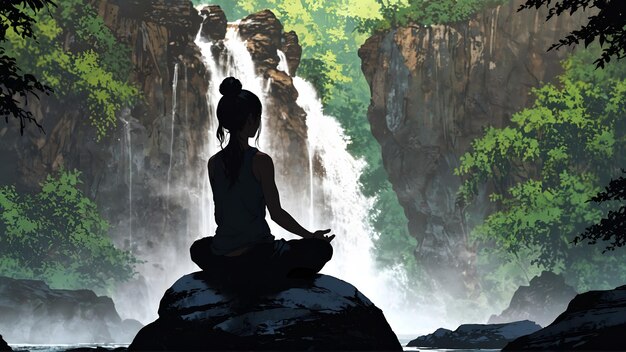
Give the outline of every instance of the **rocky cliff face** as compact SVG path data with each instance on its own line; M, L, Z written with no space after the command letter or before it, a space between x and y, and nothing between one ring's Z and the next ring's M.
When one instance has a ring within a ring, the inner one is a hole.
M46 135L29 128L23 138L0 129L3 168L0 172L0 184L16 184L20 190L32 190L50 173L62 167L81 170L84 192L98 203L100 213L112 224L110 232L118 246L132 250L138 257L148 261L139 270L146 274L126 290L137 299L146 294L150 279L163 280L163 275L179 275L176 271L166 273L163 266L188 262L188 269L194 266L188 258L188 250L193 240L210 234L199 232L203 221L214 221L211 216L204 220L201 207L207 183L206 163L209 157L206 146L212 126L207 101L208 83L212 74L204 65L201 51L194 42L202 24L204 38L218 42L225 36L226 19L217 6L205 10L202 17L189 0L88 0L119 40L131 47L132 73L130 79L141 91L142 102L120 113L118 127L100 142L96 142L95 131L84 120L85 110L78 101L60 105L51 97L31 105L37 119L43 123ZM240 32L246 39L258 72L267 83L269 100L263 108L272 125L262 127L273 132L273 142L286 151L276 163L286 166L277 171L277 178L302 179L308 172L305 113L295 102L297 94L289 75L277 69L278 59L276 48L286 52L288 66L293 72L297 69L301 51L295 33L283 33L281 24L271 12L265 11L250 16L240 22ZM119 312L136 311L138 307L118 302ZM214 56L220 56L219 46Z
M462 179L452 174L462 154L467 151L472 140L481 135L485 125L500 127L507 124L512 114L531 104L530 89L552 80L562 71L558 62L568 54L566 50L545 52L549 46L579 24L578 19L564 16L545 22L545 11L516 11L521 1L515 0L508 4L481 11L465 22L427 27L414 25L395 29L370 37L359 50L363 71L371 89L371 102L368 113L372 132L382 147L383 161L394 189L409 221L409 231L419 242L414 254L428 271L435 284L460 297L466 297L476 291L475 250L468 245L467 236L472 225L463 221L462 210L472 219L483 219L490 207L484 191L475 206L460 210L456 203L456 193Z

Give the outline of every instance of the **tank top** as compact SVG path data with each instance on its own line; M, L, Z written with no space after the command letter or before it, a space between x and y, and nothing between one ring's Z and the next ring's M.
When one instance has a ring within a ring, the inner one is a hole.
M215 219L217 226L216 232L212 242L211 249L214 254L223 255L238 249L259 243L272 242L274 238L265 219L266 211L266 204L260 183L255 177L252 170L252 160L257 151L255 147L250 147L244 153L241 167L239 173L238 181L230 187L230 181L226 176L225 170L222 160L223 152L217 152L214 168L214 183L213 196L215 208Z

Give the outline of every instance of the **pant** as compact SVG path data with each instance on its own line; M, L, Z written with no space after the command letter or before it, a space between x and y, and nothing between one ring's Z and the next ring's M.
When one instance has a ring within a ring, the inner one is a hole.
M194 242L190 249L191 258L202 270L223 281L268 281L290 277L310 277L321 270L326 263L332 258L333 249L329 242L320 239L276 240L272 242L257 244L241 255L229 257L229 256L214 255L211 250L212 237L205 237Z

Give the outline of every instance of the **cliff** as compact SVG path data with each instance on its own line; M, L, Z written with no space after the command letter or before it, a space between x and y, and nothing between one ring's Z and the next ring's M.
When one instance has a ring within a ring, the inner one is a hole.
M475 250L467 241L468 232L474 224L465 222L462 212L475 221L480 221L492 209L484 189L475 205L460 210L455 196L462 179L453 174L461 155L468 150L473 139L481 135L485 126L501 127L507 124L512 114L532 104L530 90L544 82L552 82L561 71L560 62L567 54L566 50L546 52L548 47L577 25L577 20L564 15L545 23L545 10L516 12L522 1L517 1L480 11L467 21L448 25L419 26L414 24L371 36L359 50L363 72L371 88L371 101L368 112L372 133L381 146L384 166L408 220L409 233L418 240L415 257L429 273L434 285L458 297L467 297L478 291L475 264Z

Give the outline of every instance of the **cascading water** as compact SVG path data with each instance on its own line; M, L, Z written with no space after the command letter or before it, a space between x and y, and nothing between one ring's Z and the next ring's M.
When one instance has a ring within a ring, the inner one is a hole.
M172 98L171 121L170 146L169 161L167 177L167 196L169 197L170 193L171 175L173 153L174 141L175 138L174 133L175 120L177 104L177 93L178 77L179 65L177 62L174 67L174 71L172 85Z
M398 270L377 270L372 255L372 240L375 235L369 225L368 216L373 203L360 192L358 180L364 165L362 161L356 160L347 152L347 140L339 123L333 118L322 113L322 106L312 85L298 77L293 77L294 84L299 94L297 102L307 113L309 174L309 204L308 219L297 219L304 223L308 223L311 230L331 228L336 237L333 243L335 255L321 272L339 277L353 284L383 309L395 331L415 331L416 323L415 312L404 306L404 287L408 284ZM270 83L257 76L253 62L245 43L238 37L238 23L230 23L228 27L221 56L214 60L212 49L214 43L197 36L196 43L201 49L207 69L211 76L207 96L210 124L209 136L213 136L217 119L215 112L220 96L217 88L224 78L230 76L237 77L247 89L258 95L265 107L267 103ZM213 206L207 181L203 189L205 225L204 233L212 235L214 231ZM260 137L260 148L273 156L286 152L272 149L267 136L276 135L276 131L265 129ZM330 217L315 217L315 204L313 196L321 191L324 201L329 210ZM318 158L324 171L321 181L321 189L314 189L320 185L314 181L313 162L314 155ZM211 137L206 148L206 159L219 150L216 140ZM269 220L272 233L288 238L297 238L287 233ZM277 51L280 61L277 69L289 74L284 53ZM296 194L281 194L281 198L302 197ZM268 117L264 115L264 126L270 126L267 122Z
M413 333L417 331L429 331L434 325L437 318L431 318L427 321L416 318L424 315L425 307L418 307L417 302L409 302L408 297L410 284L401 268L385 269L377 268L374 260L373 247L373 240L377 235L371 227L368 218L374 200L364 196L360 190L359 178L365 165L361 160L357 160L347 152L348 139L345 135L341 126L335 118L324 114L322 104L312 84L299 77L293 77L293 83L299 94L297 102L307 113L308 142L311 153L310 159L319 159L323 170L321 189L325 201L331 209L331 219L310 219L314 228L320 228L329 223L336 237L333 242L334 252L333 259L323 268L323 273L335 276L347 281L354 285L377 305L384 313L392 329L397 333ZM444 316L441 312L433 317Z
M133 230L132 225L133 211L132 188L132 184L133 180L132 175L132 150L131 127L131 118L129 115L127 119L120 119L124 125L124 137L122 145L122 154L128 155L127 165L128 187L128 228L127 245L124 246L132 253L133 249Z

